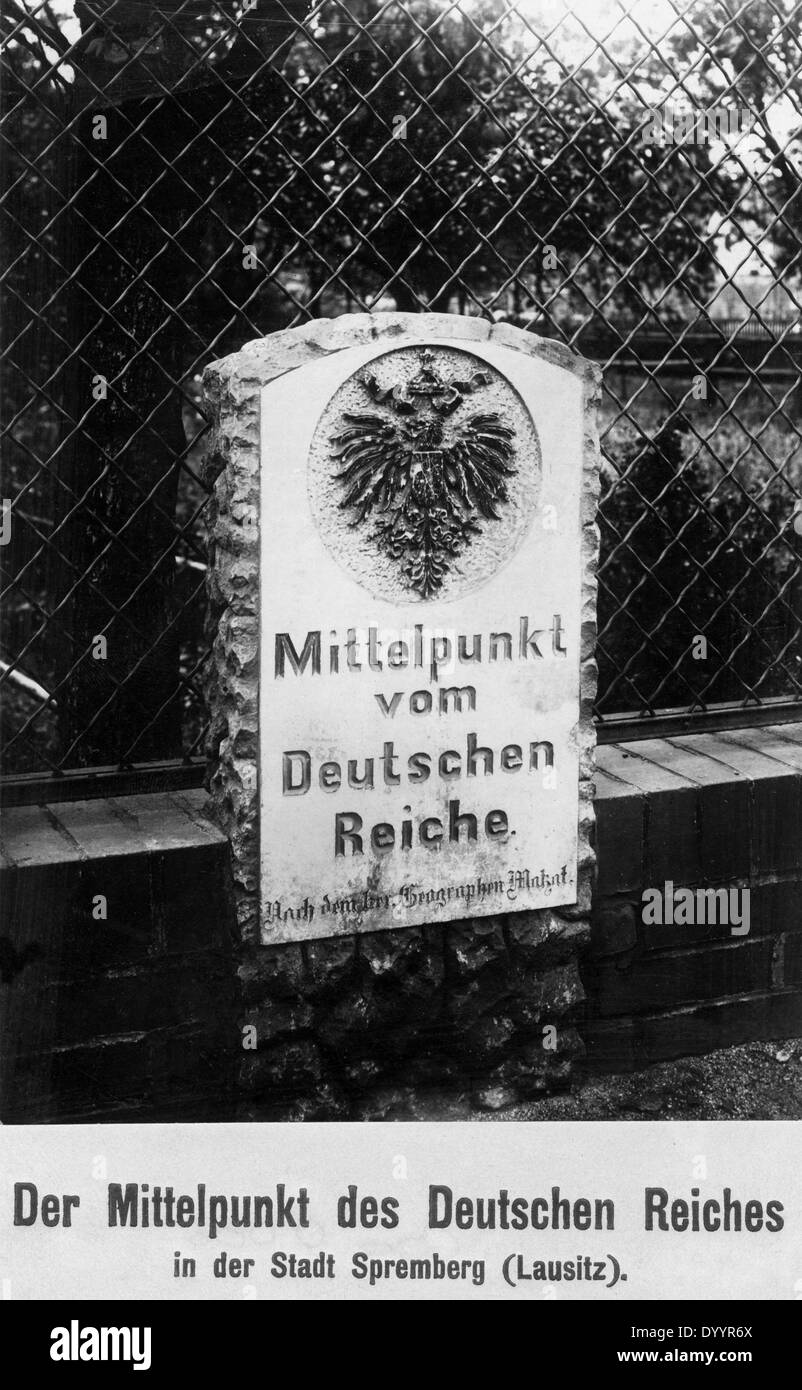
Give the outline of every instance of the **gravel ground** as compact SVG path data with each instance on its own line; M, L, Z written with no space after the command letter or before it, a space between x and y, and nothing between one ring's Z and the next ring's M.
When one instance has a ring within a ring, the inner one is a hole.
M793 1120L802 1118L802 1039L770 1042L758 1042L721 1050L703 1056L655 1065L639 1072L598 1076L576 1076L571 1092L473 1117L490 1121L626 1119L637 1120L728 1120L732 1119ZM791 1049L793 1055L781 1062L777 1055Z

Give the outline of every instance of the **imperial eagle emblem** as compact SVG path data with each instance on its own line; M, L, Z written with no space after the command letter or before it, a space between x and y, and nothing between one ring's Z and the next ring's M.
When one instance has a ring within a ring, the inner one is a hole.
M497 412L477 412L457 423L449 419L467 397L491 383L487 371L475 371L470 379L446 381L438 371L431 350L421 351L420 371L406 384L382 389L370 373L360 379L372 402L387 409L385 414L344 412L345 428L330 439L339 468L337 476L346 493L339 507L354 512L353 527L375 517L374 535L384 553L397 561L408 585L426 600L438 594L454 560L480 531L483 522L500 522L499 508L509 501L507 481L514 473L514 429L503 423Z

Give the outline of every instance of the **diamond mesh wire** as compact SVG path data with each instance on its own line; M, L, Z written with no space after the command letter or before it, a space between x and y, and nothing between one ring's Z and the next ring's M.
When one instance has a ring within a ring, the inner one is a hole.
M226 1L4 0L0 131L3 170L4 422L2 657L4 768L10 773L136 766L199 756L203 742L205 495L197 467L205 429L198 388L204 364L248 339L322 315L396 308L483 315L556 337L605 364L598 716L603 726L635 713L647 729L661 711L762 710L767 719L800 701L799 565L802 493L799 419L802 60L799 0L317 0Z

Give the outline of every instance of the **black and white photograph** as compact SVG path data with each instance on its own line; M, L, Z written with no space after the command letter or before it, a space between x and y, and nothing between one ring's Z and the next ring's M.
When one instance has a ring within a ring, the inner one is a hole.
M151 1370L144 1338L91 1324L92 1300L152 1300L374 1299L655 1300L657 1309L624 1314L608 1360L752 1360L743 1311L695 1325L694 1301L802 1298L798 1140L802 1090L802 3L780 0L0 0L2 519L0 530L0 1212L3 1300L88 1300L74 1321L56 1311L43 1362L113 1360ZM658 1339L659 1303L683 1300Z

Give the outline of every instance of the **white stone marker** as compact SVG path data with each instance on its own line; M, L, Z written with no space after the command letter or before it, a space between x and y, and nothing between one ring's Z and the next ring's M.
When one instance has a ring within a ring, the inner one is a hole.
M207 390L217 414L212 476L219 471L213 537L212 605L219 618L210 696L218 752L211 786L233 846L241 917L247 925L258 893L261 940L281 942L576 903L580 865L587 866L592 768L598 463L595 427L598 369L561 346L516 329L454 315L352 315L272 335L207 370Z

